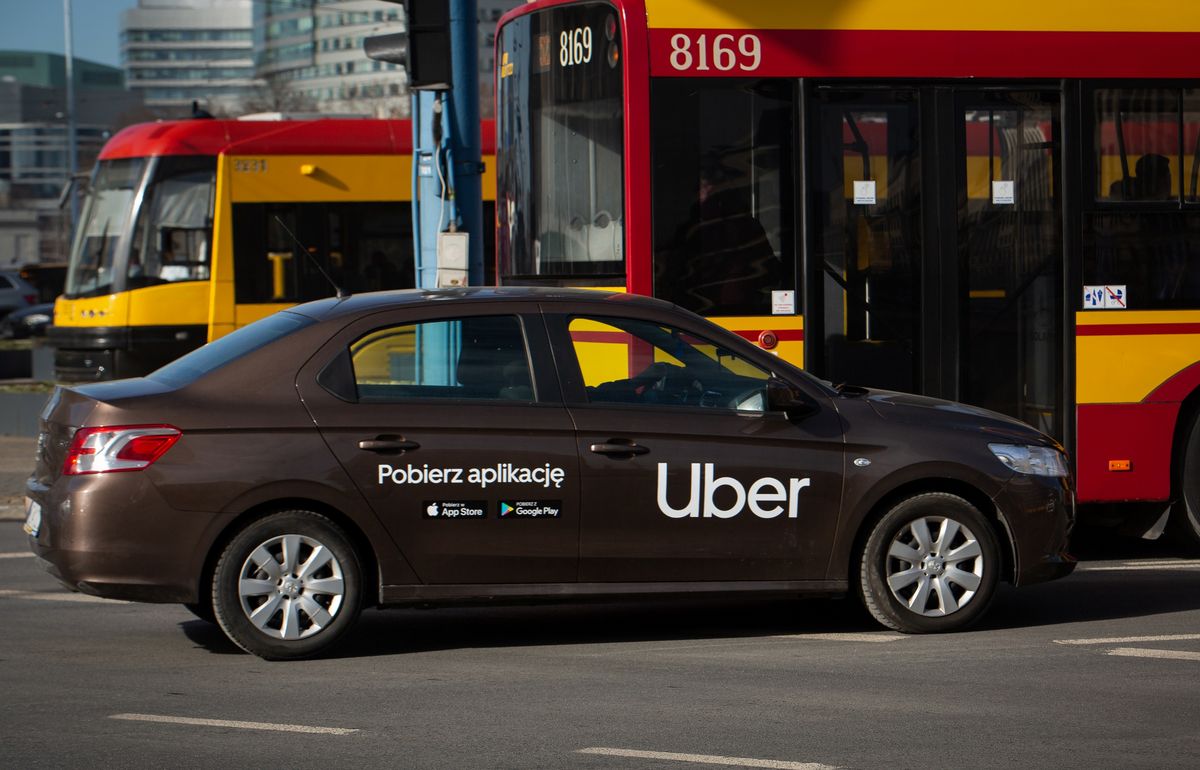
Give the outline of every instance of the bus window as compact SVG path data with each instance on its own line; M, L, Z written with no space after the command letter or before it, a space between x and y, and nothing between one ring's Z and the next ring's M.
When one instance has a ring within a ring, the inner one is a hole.
M96 296L112 292L117 251L126 229L136 189L140 182L145 165L144 159L122 159L98 162L91 187L75 238L64 292L67 297Z
M497 100L509 103L503 112L512 118L505 130L506 144L497 148L499 255L500 282L515 277L556 282L571 278L624 284L623 105L619 29L613 7L598 3L552 9L518 19L505 28L500 44L502 67Z
M1092 94L1094 201L1083 213L1083 281L1086 286L1124 286L1120 306L1135 309L1200 309L1200 207L1195 206L1200 165L1200 90L1160 89L1096 89Z
M1178 199L1180 185L1179 89L1099 89L1094 92L1096 172L1096 199L1100 201L1160 201Z
M651 82L654 295L705 315L760 315L772 313L772 290L795 289L794 188L794 85L792 81L658 78Z
M128 281L127 289L179 281L207 280L209 276L210 250L216 163L214 157L167 157L159 160L139 213L127 270Z

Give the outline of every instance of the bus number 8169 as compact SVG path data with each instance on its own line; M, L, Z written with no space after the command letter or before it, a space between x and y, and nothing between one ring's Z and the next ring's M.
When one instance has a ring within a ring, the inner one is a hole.
M747 34L737 37L735 46L735 36L728 33L715 34L709 43L708 35L701 33L694 42L695 52L693 54L693 41L687 34L679 33L671 37L670 65L676 70L683 71L693 70L700 71L729 71L737 68L743 71L752 71L760 67L762 55L761 42L757 35Z
M590 27L585 27L564 31L560 35L560 66L565 67L589 63L592 57L592 31Z

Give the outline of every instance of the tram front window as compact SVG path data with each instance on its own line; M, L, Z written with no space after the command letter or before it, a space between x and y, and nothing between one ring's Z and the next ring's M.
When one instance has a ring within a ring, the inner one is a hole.
M622 53L616 13L609 5L597 3L550 9L514 20L501 31L498 100L501 144L497 149L499 188L497 202L499 277L500 283L624 283L624 248Z
M155 169L154 178L146 193L138 216L127 271L127 289L171 282L208 279L216 162L215 156L161 158Z
M65 287L66 297L98 296L114 291L115 267L118 247L124 240L128 227L133 200L145 166L145 159L123 159L99 162L73 244Z

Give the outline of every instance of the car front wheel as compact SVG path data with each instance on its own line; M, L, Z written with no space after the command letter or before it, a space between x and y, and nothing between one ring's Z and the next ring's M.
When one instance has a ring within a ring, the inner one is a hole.
M357 617L362 602L362 581L360 563L346 534L330 519L309 511L285 511L254 521L233 538L217 563L213 584L213 605L218 622L229 638L242 649L266 659L293 659L314 656L329 649L345 634Z
M908 498L891 509L871 531L860 556L860 593L867 608L881 624L905 633L933 633L960 630L977 620L986 610L995 592L1000 564L997 540L991 525L981 513L964 498L945 493L925 493Z

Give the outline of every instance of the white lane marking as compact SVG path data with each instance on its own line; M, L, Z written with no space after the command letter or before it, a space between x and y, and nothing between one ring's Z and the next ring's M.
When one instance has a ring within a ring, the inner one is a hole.
M591 747L578 750L577 753L629 758L652 759L725 766L759 768L769 768L777 770L835 770L835 766L813 763L725 756L637 750L601 747Z
M0 598L23 599L33 600L88 603L129 603L122 600L116 600L76 593L38 592L0 589Z
M1054 644L1069 645L1090 645L1123 644L1147 642L1185 641L1200 640L1200 634L1173 634L1166 635L1096 638L1074 639L1054 640Z
M33 552L26 551L24 552L6 552L0 553L0 559L34 558Z
M801 641L825 641L879 643L892 642L907 638L903 635L885 633L817 633L809 634L777 635L772 638L789 639Z
M1077 566L1077 571L1091 572L1124 571L1169 570L1200 570L1200 560L1162 560L1158 561L1149 561L1127 562L1117 566L1081 565Z
M344 735L359 732L354 728L342 728L243 721L180 717L147 714L125 713L110 715L109 719L214 727L223 727L255 730L321 734Z
M1106 655L1117 656L1161 659L1195 661L1200 663L1200 652L1195 652L1175 650L1168 650L1133 648L1126 648L1122 647L1107 651Z

